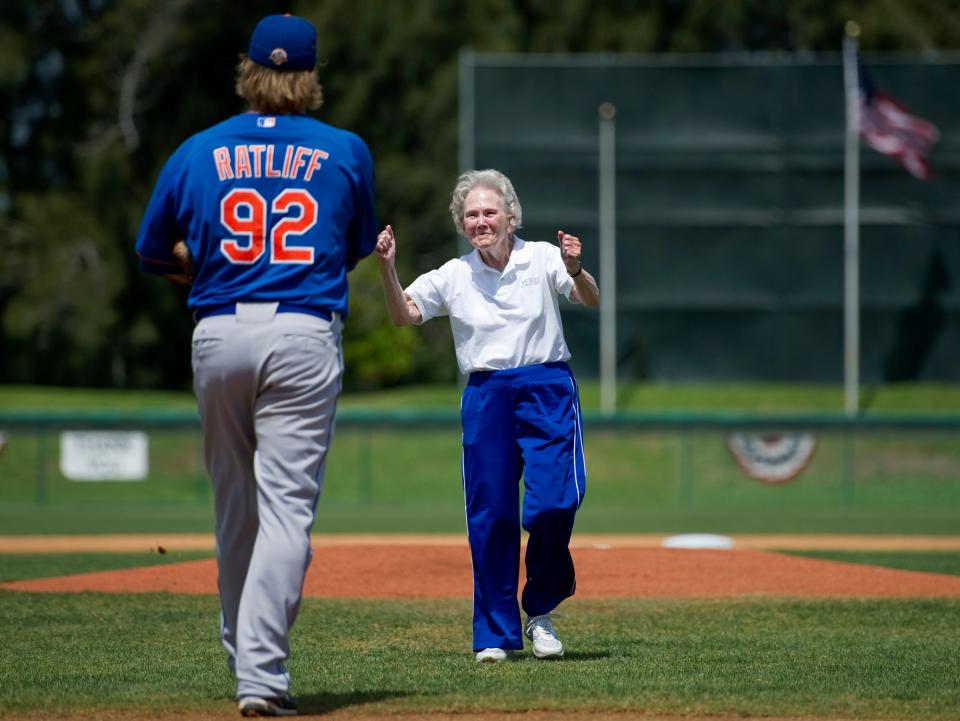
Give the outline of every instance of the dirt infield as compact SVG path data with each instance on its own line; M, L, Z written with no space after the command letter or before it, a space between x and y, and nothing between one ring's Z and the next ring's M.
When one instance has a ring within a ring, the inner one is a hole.
M678 549L579 543L572 548L578 574L578 598L729 597L758 596L819 597L960 597L960 577L812 559L756 550L724 550ZM466 598L472 595L472 576L469 550L462 542L451 545L389 544L324 543L318 545L305 583L304 596L335 598ZM216 594L216 566L213 558L174 564L12 582L0 585L4 589L41 592L162 592L184 594Z

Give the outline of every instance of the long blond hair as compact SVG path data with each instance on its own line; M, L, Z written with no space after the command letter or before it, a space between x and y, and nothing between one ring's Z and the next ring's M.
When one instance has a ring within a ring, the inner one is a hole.
M236 93L250 104L251 109L267 114L279 115L284 114L302 114L309 110L314 110L320 107L323 101L322 87L319 83L315 69L300 71L277 71L260 65L242 55L237 68Z

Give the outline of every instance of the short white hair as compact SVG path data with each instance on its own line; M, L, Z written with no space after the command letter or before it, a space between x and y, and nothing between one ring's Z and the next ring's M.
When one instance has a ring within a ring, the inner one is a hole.
M496 191L500 196L503 209L514 231L522 226L522 209L517 195L509 178L499 171L494 169L467 171L460 175L453 191L449 209L456 228L460 235L466 236L464 221L464 210L466 197L474 188L483 187Z

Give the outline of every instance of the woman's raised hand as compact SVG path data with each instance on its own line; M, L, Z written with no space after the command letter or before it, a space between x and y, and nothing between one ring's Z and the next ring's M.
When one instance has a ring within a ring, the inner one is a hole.
M380 259L390 263L394 263L396 252L396 244L395 239L391 225L388 224L378 235L375 251Z
M577 274L581 266L581 243L578 237L568 234L562 230L558 230L557 235L563 261L569 274Z

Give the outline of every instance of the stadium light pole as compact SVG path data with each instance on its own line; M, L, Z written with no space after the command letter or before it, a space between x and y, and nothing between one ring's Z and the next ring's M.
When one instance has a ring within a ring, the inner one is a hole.
M458 160L460 172L464 172L474 168L475 160L475 74L476 60L474 51L470 49L464 49L460 51L458 72L459 76L459 102L458 127L459 137ZM464 237L457 235L457 242L458 256L468 253L471 249L469 242Z
M601 412L606 415L614 413L616 409L617 367L616 310L616 191L615 122L616 108L612 103L604 102L598 106L599 156L598 161L599 257L599 270L602 298L600 305L600 356Z
M860 354L859 317L859 156L861 117L861 95L857 54L860 29L857 23L849 20L845 26L843 45L843 65L846 107L845 159L844 168L845 189L844 196L844 404L846 416L855 417L859 411L859 358Z

